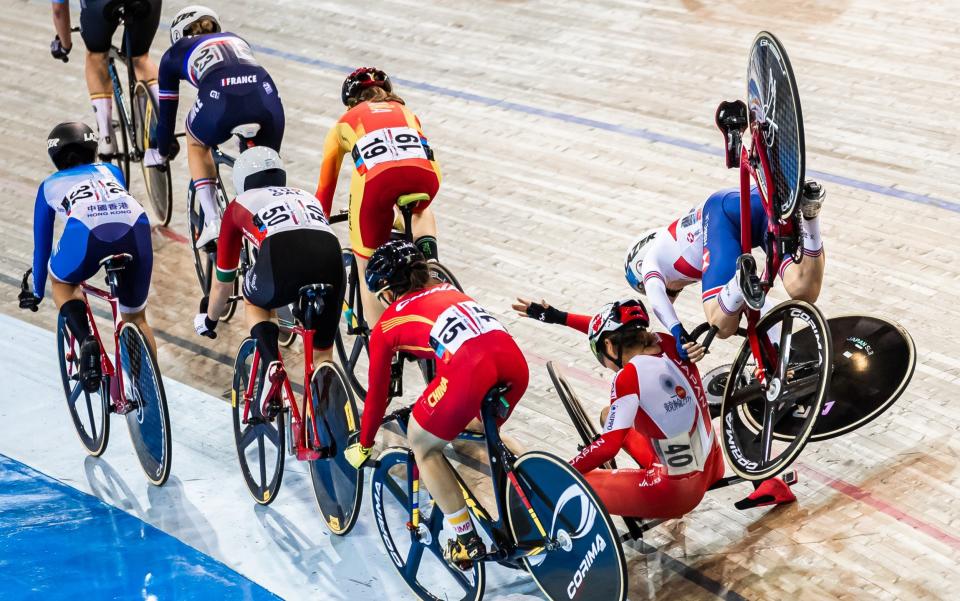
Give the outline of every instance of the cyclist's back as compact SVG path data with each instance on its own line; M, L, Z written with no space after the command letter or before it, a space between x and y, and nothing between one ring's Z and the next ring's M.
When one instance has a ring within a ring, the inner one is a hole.
M697 368L692 363L681 361L677 355L673 338L665 334L656 334L661 353L633 356L616 375L611 390L611 406L600 438L581 452L572 462L573 466L585 475L612 514L644 518L678 518L696 507L709 487L723 476L724 466L721 452L713 430L703 388ZM641 464L640 469L601 470L595 468L614 457L623 447Z

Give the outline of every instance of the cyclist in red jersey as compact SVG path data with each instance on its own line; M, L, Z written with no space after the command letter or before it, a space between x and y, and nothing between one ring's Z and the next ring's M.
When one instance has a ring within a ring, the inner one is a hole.
M367 262L374 250L389 240L395 217L395 204L399 195L425 193L431 200L418 203L414 210L412 225L414 242L428 260L438 260L436 223L430 204L438 190L441 179L439 166L423 132L418 118L393 91L393 85L385 73L375 68L360 68L349 75L343 83L341 98L348 110L331 129L326 139L316 195L329 217L344 155L350 154L353 165L349 201L350 240L362 281ZM362 301L368 323L376 323L383 308L373 294L361 289Z
M585 477L612 514L647 519L668 519L680 517L697 506L710 486L723 477L725 466L712 424L699 371L693 363L706 355L703 347L693 341L683 344L691 360L681 360L673 335L648 332L649 317L641 300L628 300L606 305L593 317L559 311L543 302L539 304L520 299L513 307L521 314L549 323L561 323L588 334L592 351L603 366L617 372L611 387L610 406L601 415L603 434L570 462ZM796 499L789 487L778 477L761 482L747 499L736 504L740 509L791 502ZM639 469L597 469L612 458L624 449L640 465Z
M391 359L397 351L402 351L423 359L436 358L437 374L414 405L407 435L421 473L432 495L457 534L457 539L448 544L447 555L451 562L463 568L485 553L484 545L474 528L452 469L441 453L443 448L473 422L479 423L481 404L487 392L498 384L510 385L505 397L511 411L526 390L529 374L525 358L502 324L472 299L452 286L431 279L425 258L415 246L405 241L391 241L379 248L372 256L367 271L367 285L388 307L371 332L369 345L370 361L368 386L358 442L346 449L346 459L359 468L368 458L387 406Z
M227 205L219 233L216 279L211 288L209 301L203 300L193 324L197 333L212 338L216 337L215 328L225 309L236 279L244 240L258 250L256 260L244 276L242 293L246 302L245 313L247 324L260 352L268 379L273 382L283 377L283 367L279 360L279 327L273 320L273 310L297 301L301 287L313 284L328 284L333 288L325 299L323 312L315 319L314 347L319 361L332 361L332 347L336 333L344 291L344 276L339 241L331 229L315 196L303 190L287 187L282 162L277 152L266 146L257 146L242 152L233 168L234 184L239 196ZM263 394L267 394L271 387L263 386Z

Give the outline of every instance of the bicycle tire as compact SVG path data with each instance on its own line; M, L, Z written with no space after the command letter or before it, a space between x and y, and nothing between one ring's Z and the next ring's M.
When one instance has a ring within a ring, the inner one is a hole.
M296 320L293 315L292 305L286 305L277 309L277 317L279 329L278 341L280 346L286 348L290 347L296 339L296 335L293 329L296 324Z
M212 281L215 276L216 258L216 242L213 243L213 250L208 251L203 248L197 248L195 242L199 237L203 217L196 196L195 189L191 180L188 190L188 225L190 233L189 242L193 254L195 271L202 296L209 296ZM230 320L236 311L237 303L228 303L220 320L226 322ZM221 186L218 180L217 195L218 208L222 216L226 202ZM234 279L232 286L231 296L239 295L239 277Z
M61 314L58 319L57 338L58 360L64 393L77 436L89 455L99 458L105 451L109 441L111 404L109 394L110 386L108 377L104 376L100 389L94 393L85 392L77 374L77 368L79 361L79 348L66 326L64 318ZM77 409L77 404L82 400L83 404L82 411Z
M311 381L311 394L312 414L319 437L315 442L312 438L313 429L308 427L307 440L312 446L333 448L333 457L309 462L309 470L318 508L330 532L339 536L345 536L350 532L357 521L362 500L363 470L357 470L347 461L343 452L351 442L351 437L359 430L359 413L350 387L341 369L332 362L322 362L314 371Z
M167 226L172 218L173 194L171 171L169 165L163 170L145 165L142 159L140 163L152 215L151 223L154 225ZM134 89L133 107L136 137L134 141L139 156L143 157L147 148L149 148L156 131L158 115L158 107L145 82L138 81Z
M282 482L286 450L284 444L285 431L283 411L271 420L266 420L257 401L262 383L263 369L262 363L257 375L258 383L254 386L248 418L248 423L252 418L256 423L242 424L245 403L241 402L246 392L252 359L256 345L254 338L247 338L240 345L235 362L231 402L234 435L240 468L250 494L258 504L268 505L275 499ZM245 450L256 440L258 447L257 451L259 482L252 473ZM265 439L271 439L272 447L276 456L273 462L271 476L268 481L266 470L268 466Z
M116 66L117 60L125 65L124 58L114 48L109 52L108 72L112 70L111 76L114 110L117 116L117 120L110 119L115 137L119 129L117 153L112 159L121 170L128 190L130 185L130 161L128 131L129 124L124 101L123 84L120 79L120 71Z
M565 461L549 453L533 451L521 455L515 462L513 468L516 479L523 487L527 502L518 495L513 485L507 485L504 492L507 518L513 538L518 542L529 541L532 545L543 538L539 528L544 529L548 538L558 541L559 548L522 558L522 562L547 599L565 600L575 598L623 601L627 596L628 583L626 565L619 534L604 506L583 477ZM543 521L538 528L531 519L531 506L541 520L552 519L550 527ZM582 568L587 557L592 554L593 558L586 569ZM581 582L575 582L578 574Z
M364 319L359 285L361 285L356 270L355 257L350 249L342 249L341 256L347 276L347 289L343 303L343 317L342 328L338 328L335 337L335 344L340 362L350 384L359 399L366 399L366 387L364 382L360 380L359 365L362 356L369 357L367 325ZM348 341L352 341L348 352L347 347ZM351 334L351 329L360 333Z
M546 365L549 376L565 409L580 437L583 445L591 445L596 438L598 434L586 414L579 399L552 361L548 361Z
M379 456L371 481L371 497L375 521L385 549L393 564L417 598L433 601L457 599L461 601L479 601L483 597L486 581L485 562L475 562L469 575L449 566L443 558L438 534L442 531L443 515L436 503L419 502L421 520L416 533L408 529L407 523L411 518L410 494L425 495L429 494L422 485L415 491L398 480L405 475L408 481L413 458L412 450L400 447L390 447ZM420 566L425 556L441 563L446 570L424 570L423 578L435 577L439 574L448 576L447 582L439 583L434 582L424 583L420 581ZM462 591L462 596L454 596L445 591L435 595L439 586ZM408 552L402 552L397 546L408 543ZM412 561L417 563L412 569L407 567Z
M167 403L160 370L141 330L134 323L124 323L119 332L120 367L127 401L135 404L136 408L125 415L130 436L140 464L149 481L156 486L161 486L168 480L172 463L172 437Z
M771 401L750 372L748 364L753 358L749 339L744 341L731 367L721 406L721 448L728 463L736 475L754 481L772 478L790 466L809 440L829 389L832 366L832 345L828 322L814 305L802 301L787 301L778 305L765 314L756 325L757 336L766 336L776 323L781 323L780 345L790 344L790 354L785 372L793 372L794 382L780 382L779 379L771 379L768 388L777 396ZM796 349L792 343L795 334L804 330L793 332L793 319L798 318L820 338L820 343L811 349ZM799 429L790 440L775 436L776 423L789 414L800 420ZM750 404L760 407L763 423L751 427L748 416L753 409ZM774 439L787 444L775 459L770 459ZM810 376L798 377L797 373L805 373L813 367L812 361L816 361L817 380L811 380ZM797 397L784 398L785 392L810 389L810 393L797 393ZM782 328L782 321L776 320L784 314L790 318L790 327ZM794 357L805 360L793 362ZM815 354L811 358L803 352Z

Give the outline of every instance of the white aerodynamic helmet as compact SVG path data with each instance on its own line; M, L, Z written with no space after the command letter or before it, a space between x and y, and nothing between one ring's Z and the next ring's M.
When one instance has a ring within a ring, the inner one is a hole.
M262 187L269 185L285 185L285 173L282 160L276 151L266 146L255 146L244 151L236 160L233 167L233 181L235 189L238 195L250 189Z
M190 35L188 32L191 26L204 18L208 18L215 22L217 26L216 31L221 31L219 18L216 12L209 8L201 5L190 5L180 10L175 16L171 24L170 33L171 44L174 44L184 37Z
M625 276L627 281L634 290L642 294L646 294L643 280L642 267L643 261L650 249L654 240L658 230L654 229L645 233L634 241L628 249L625 261Z

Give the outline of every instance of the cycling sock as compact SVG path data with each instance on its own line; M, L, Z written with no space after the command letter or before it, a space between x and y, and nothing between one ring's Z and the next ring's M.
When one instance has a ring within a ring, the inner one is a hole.
M743 307L745 302L743 296L737 276L736 275L723 286L717 297L720 307L725 313L731 315L739 312Z
M438 260L438 245L437 240L434 236L427 235L419 237L414 243L423 254L427 260Z
M194 181L194 187L196 195L203 213L204 224L208 224L219 220L219 213L216 205L215 196L215 179L211 178L203 178Z
M801 220L801 229L803 241L804 254L807 256L817 256L821 254L823 249L823 242L821 237L819 216L812 219L805 219Z
M159 106L159 87L157 79L152 79L147 82L148 88L157 106Z
M89 97L95 114L100 140L112 135L112 96L108 94L100 94Z
M467 508L464 507L460 510L446 516L460 542L465 544L476 536L473 524Z
M80 344L88 337L92 335L86 311L86 305L84 301L77 299L71 299L62 305L59 312L63 317L70 332Z
M251 335L256 341L261 358L266 366L270 363L279 359L279 345L278 341L279 333L279 325L270 321L264 321L257 324L251 328Z

